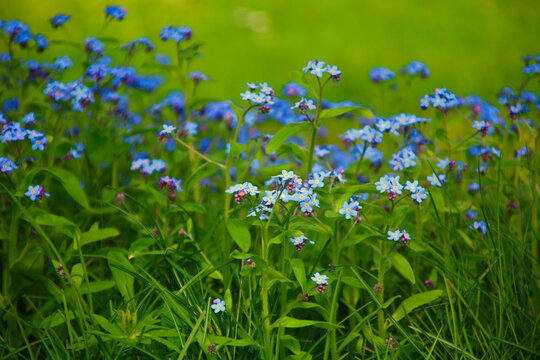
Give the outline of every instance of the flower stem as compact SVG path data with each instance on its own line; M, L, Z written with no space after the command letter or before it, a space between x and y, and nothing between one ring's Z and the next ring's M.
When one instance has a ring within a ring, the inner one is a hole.
M387 240L383 239L381 245L381 249L379 266L378 271L378 284L380 287L379 298L380 304L381 302L381 307L378 312L377 316L378 320L378 329L380 338L385 338L385 323L384 312L382 308L382 304L384 303L384 278L385 274L386 246L386 241Z

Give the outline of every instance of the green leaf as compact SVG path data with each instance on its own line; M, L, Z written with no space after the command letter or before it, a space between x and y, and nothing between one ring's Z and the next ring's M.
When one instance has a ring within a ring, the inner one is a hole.
M441 296L443 292L442 290L433 290L427 292L414 295L406 299L401 303L399 307L392 316L396 322L402 319L413 310L417 308L430 302L435 300Z
M399 253L395 253L391 255L391 261L393 265L400 274L408 280L414 285L415 283L415 276L412 268L410 264L407 259L400 254Z
M302 259L298 258L288 258L295 276L299 283L301 287L303 292L307 291L307 285L305 268Z
M371 110L365 107L359 106L344 106L346 107L341 107L329 109L325 109L320 112L319 120L322 121L329 119L334 118L347 113L352 113L360 116L364 118L373 118L374 116Z
M290 335L284 335L280 336L280 342L286 347L294 353L296 354L300 352L300 348L301 349L299 340L297 338Z
M308 122L304 122L300 123L292 123L287 125L278 131L268 143L266 149L266 153L269 154L277 150L288 138L302 130L310 128L312 124Z
M87 232L81 234L80 241L80 245L81 247L88 244L109 238L118 236L119 234L118 230L114 228L105 228L103 229L93 229Z
M225 293L225 297L224 298L225 302L225 306L228 311L232 311L232 295L230 289L227 289Z
M43 248L35 244L27 244L15 262L11 266L11 271L14 273L19 273L24 275L31 279L35 279L38 275L42 273L45 261L45 253Z
M230 148L231 154L233 157L237 157L243 152L246 150L246 144L243 144L235 142L231 142L230 144Z
M251 236L248 227L243 220L234 218L225 218L225 224L227 229L230 235L235 242L240 248L243 252L248 252L251 245Z
M120 336L118 335L122 335L122 331L117 325L113 324L110 323L107 319L102 316L96 314L92 314L93 319L105 330L109 332L110 334Z
M134 296L134 277L127 271L135 272L134 268L128 260L126 256L118 249L114 249L108 252L108 262L114 279L116 283L117 287L124 298L124 301L127 302L131 301Z
M48 172L58 179L68 194L80 205L85 208L89 208L89 204L85 193L80 183L78 178L70 172L60 168L57 168L53 171L48 169L44 169L44 171Z
M81 286L80 291L81 294L85 294L103 291L111 288L114 287L115 283L116 282L108 280L106 281L96 281L90 282L87 286L86 282L85 284Z
M71 272L71 278L74 285L78 288L81 284L84 278L83 274L84 274L83 264L78 263L73 266Z
M293 328L299 328L303 327L314 326L324 328L334 328L339 326L326 322L309 320L297 319L289 317L282 317L272 324L272 328L276 327Z

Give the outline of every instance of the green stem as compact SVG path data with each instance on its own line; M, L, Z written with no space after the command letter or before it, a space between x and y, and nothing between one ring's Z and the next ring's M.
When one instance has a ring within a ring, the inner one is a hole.
M232 149L229 149L229 153L228 153L224 169L225 173L225 189L227 189L231 186L231 182L230 171L232 160ZM229 143L230 144L236 143L238 138L239 132L244 123L245 116L252 106L248 106L244 111L241 116L238 120L237 126L233 137ZM228 218L229 216L231 194L225 193L224 206L224 218Z
M381 306L384 302L384 281L385 271L386 249L386 241L388 240L383 239L382 241L381 248L380 259L378 271L378 285L380 286L379 299ZM378 319L378 328L380 338L385 338L385 323L384 312L382 306L378 311L377 317Z
M319 122L320 115L322 108L322 99L324 86L328 83L329 77L322 85L319 78L317 79L319 86L319 95L317 103L316 114L315 118L313 121L313 129L311 135L309 146L309 152L307 161L306 176L307 177L311 170L313 162L313 157L314 149L316 141L317 132L320 125Z

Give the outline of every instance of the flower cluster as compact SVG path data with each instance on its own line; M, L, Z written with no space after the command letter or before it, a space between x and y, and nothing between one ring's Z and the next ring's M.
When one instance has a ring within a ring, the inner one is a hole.
M427 193L423 187L419 185L417 180L413 181L407 181L405 186L399 183L400 176L385 175L378 180L375 184L376 188L379 192L388 194L388 199L393 202L398 195L402 194L402 189L408 190L411 194L411 198L419 205L423 200L427 198Z
M248 214L248 216L257 216L262 220L269 220L268 214L272 212L274 207L279 203L286 204L290 202L295 202L300 212L307 216L311 214L315 207L320 207L318 197L314 189L323 187L325 180L331 178L331 183L335 179L341 182L345 182L342 173L336 170L330 171L320 171L311 173L305 181L291 171L282 170L281 174L274 176L265 183L273 189L265 191L262 197L261 203ZM237 203L241 203L244 196L248 195L254 195L260 192L250 183L236 184L225 191L229 193L235 193L235 198ZM252 194L248 191L252 188Z
M389 132L395 135L399 135L399 129L402 128L424 122L430 122L432 119L420 118L415 115L411 114L406 114L402 113L390 118L377 117L374 121L374 124L380 132Z
M417 156L410 148L407 147L392 155L392 159L389 162L390 167L391 165L393 171L402 170L406 168L410 168L416 166L416 162Z
M160 35L161 40L165 41L169 39L173 40L174 42L179 43L184 40L189 40L192 35L192 29L188 26L167 26L161 30Z
M395 72L392 71L386 68L381 67L377 67L373 69L372 69L369 74L370 79L375 83L378 83L387 81L392 79L395 78Z
M159 159L153 159L144 158L138 159L133 161L131 165L131 170L140 170L141 174L146 175L150 175L156 172L164 172L166 169L166 165L163 160Z
M292 238L290 238L290 242L295 246L296 251L300 251L301 250L304 245L305 247L306 242L308 242L312 244L315 244L315 242L309 239L304 235L302 233L302 235Z
M56 15L50 19L51 25L54 27L52 28L57 28L64 24L68 21L70 20L71 16L62 14L58 14Z
M538 54L533 58L531 55L525 56L523 58L525 65L522 70L524 74L531 76L540 74L540 54Z
M43 93L48 96L51 101L58 105L61 105L68 102L71 102L71 108L75 111L83 111L89 104L94 102L94 98L93 91L80 82L76 81L65 84L58 81L52 81L44 88Z
M3 125L0 137L2 139L2 143L9 142L21 141L27 138L31 141L32 146L32 150L38 150L43 151L48 141L47 137L42 133L38 131L34 130L30 130L23 127L20 122L0 122L4 124ZM23 117L23 122L27 125L31 125L35 122L33 112Z
M359 205L359 202L353 199L350 199L349 202L345 201L344 201L340 210L339 209L339 214L344 215L347 220L351 219L351 217L356 218L354 219L359 219L357 216L360 209L363 207Z
M444 112L461 105L462 100L453 93L445 88L436 88L434 94L430 95L427 94L422 97L420 101L420 106L422 109L426 109L430 106L439 109Z
M11 172L16 169L18 169L18 168L15 163L14 163L8 158L4 157L0 157L0 174L3 173Z
M176 200L177 196L176 192L182 192L183 190L181 186L181 180L176 179L174 178L170 178L169 176L165 176L160 178L158 182L160 189L167 188L169 192L169 196L171 200Z
M121 46L120 49L125 50L130 54L132 55L138 48L142 48L145 52L150 52L154 50L155 46L149 38L145 37L141 37L136 39L135 39Z
M472 225L468 226L473 230L477 230L481 232L484 236L487 232L487 227L490 225L485 223L484 221L474 221Z
M240 94L242 100L249 101L252 106L258 106L259 111L262 113L268 113L271 107L274 103L274 98L275 94L274 90L265 83L256 84L254 83L247 83L248 90ZM258 93L255 91L258 90Z
M428 67L424 64L421 62L414 60L412 62L404 66L401 71L402 74L408 74L413 76L419 74L421 78L426 78L430 76L430 71Z
M407 244L411 239L409 234L404 230L397 229L394 231L388 231L387 234L387 239L390 240L397 241L401 241L403 245L407 245Z
M443 184L447 182L446 177L446 175L442 173L439 173L438 175L435 173L430 174L432 175L427 176L427 180L429 181L432 186L442 187L442 183Z
M326 290L326 286L328 286L328 279L329 279L327 275L321 274L317 272L310 278L318 285L317 288L317 293L322 293Z
M31 201L34 201L43 199L43 197L48 197L51 195L45 192L43 187L39 185L34 185L36 186L29 185L28 190L25 194L25 196L29 197Z
M339 135L345 143L355 142L358 140L362 140L368 143L373 147L375 147L382 142L383 137L382 133L374 129L368 125L367 125L360 129L350 129L346 131L344 135Z
M301 70L305 73L309 73L314 75L319 78L323 77L324 73L328 73L333 81L337 82L341 80L341 71L335 66L328 65L323 61L319 61L316 59L314 60L309 60L307 65Z
M307 95L307 90L303 87L294 82L290 82L286 84L285 84L282 91L282 94L287 97L302 97Z
M22 48L26 48L29 41L33 39L35 42L37 50L40 52L44 50L48 47L48 41L43 35L37 34L32 34L28 25L21 21L17 20L11 20L4 23L0 21L0 26L5 34L9 36L10 41L12 41L17 44Z
M84 146L83 144L79 142L80 143L75 143L75 148L70 148L70 150L64 157L64 159L65 161L73 159L78 159L82 157L82 153L84 152Z
M105 13L106 17L110 17L116 19L116 20L120 20L124 19L127 14L127 9L123 7L115 5L110 5L105 7Z
M314 100L310 100L303 98L300 101L296 102L294 106L291 107L291 109L299 109L299 112L304 115L306 114L308 110L314 110L316 109L316 105L314 104Z
M260 192L257 187L252 184L249 182L245 182L245 183L233 185L228 189L224 192L231 194L234 194L235 202L236 200L237 204L241 204L247 195L254 196L258 195Z

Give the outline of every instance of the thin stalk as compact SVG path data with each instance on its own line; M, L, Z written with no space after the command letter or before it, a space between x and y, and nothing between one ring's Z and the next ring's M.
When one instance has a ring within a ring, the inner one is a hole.
M330 77L322 84L319 78L317 78L318 83L319 87L319 95L317 103L316 113L315 118L313 122L314 127L313 127L310 139L308 157L307 161L306 176L310 173L312 167L313 161L313 156L315 144L316 142L317 132L320 125L319 122L320 115L322 108L322 102L323 90L325 86L330 78Z
M386 244L387 240L383 238L381 245L381 249L379 266L378 271L378 285L380 286L379 297L380 304L384 304L384 280L385 272L386 248ZM385 323L384 312L382 306L378 311L377 315L378 323L378 330L380 338L385 338Z
M228 189L231 185L231 180L230 171L232 160L232 152L230 148L224 168L225 174L225 189ZM237 126L233 137L229 143L229 144L236 143L238 138L239 132L244 123L245 116L252 106L248 106L244 111L241 116L238 120ZM230 202L231 194L225 193L224 200L224 218L229 218Z

